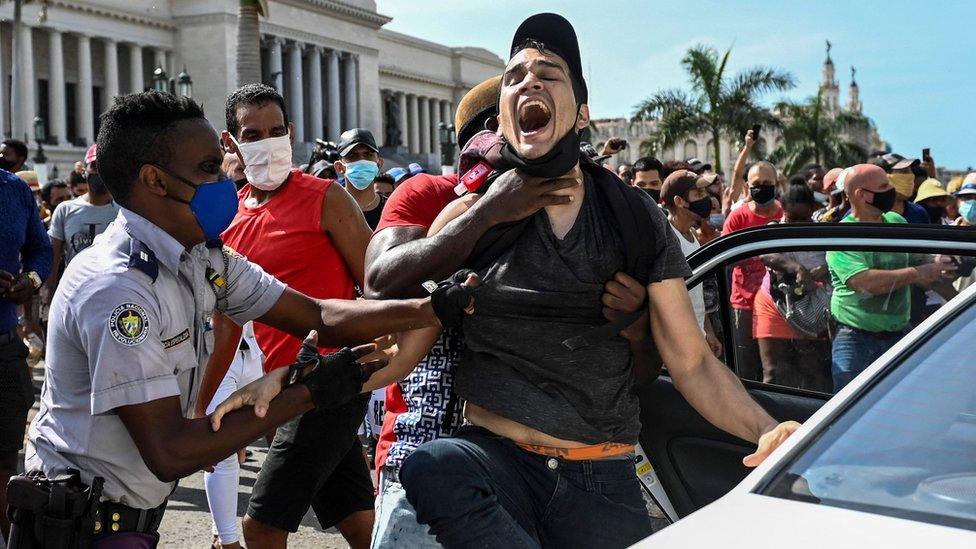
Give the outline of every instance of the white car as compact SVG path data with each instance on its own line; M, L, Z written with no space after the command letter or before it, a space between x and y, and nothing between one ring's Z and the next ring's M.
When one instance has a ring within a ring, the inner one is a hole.
M678 520L636 545L649 548L766 547L813 548L976 548L976 288L970 287L929 316L824 405L830 394L745 380L749 392L777 419L806 420L802 428L757 468L729 490L746 472L739 461L751 447L709 426L686 404L665 376L641 392L644 429L640 441L655 471L646 486L669 518ZM690 260L695 272L691 285L746 256L797 248L956 254L960 258L976 254L976 231L913 226L892 227L843 225L758 230L717 244L716 248ZM735 370L743 368L741 356L725 356ZM726 336L727 346L736 343Z

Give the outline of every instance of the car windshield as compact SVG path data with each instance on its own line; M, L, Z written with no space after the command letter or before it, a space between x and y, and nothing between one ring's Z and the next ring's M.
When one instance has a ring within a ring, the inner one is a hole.
M937 333L912 353L823 431L809 447L758 492L767 495L976 530L976 362L973 358L972 343L976 338L976 307L971 306L950 322L942 325Z

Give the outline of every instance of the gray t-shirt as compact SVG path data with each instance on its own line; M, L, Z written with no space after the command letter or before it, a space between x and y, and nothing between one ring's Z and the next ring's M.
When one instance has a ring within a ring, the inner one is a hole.
M546 212L541 210L512 247L482 275L484 283L477 296L477 312L463 321L466 350L457 372L459 393L464 399L497 414L559 438L593 444L609 441L635 444L640 430L638 398L634 392L629 343L620 337L600 341L572 352L561 344L587 328L604 324L602 297L604 284L625 267L624 243L595 201L595 183L587 176L584 200L574 226L561 241L554 236ZM651 268L651 282L690 276L690 271L673 231L661 209L642 195L656 233Z
M94 205L89 202L87 197L83 196L59 204L52 215L48 233L50 237L64 242L63 255L66 265L80 252L90 246L97 235L102 233L118 214L119 207L114 201L104 205Z

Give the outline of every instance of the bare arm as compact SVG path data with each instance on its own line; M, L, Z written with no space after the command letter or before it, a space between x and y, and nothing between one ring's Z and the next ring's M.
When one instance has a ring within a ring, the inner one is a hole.
M733 372L712 354L699 327L683 280L676 278L648 285L650 323L654 340L677 389L704 418L717 427L745 440L756 442L778 424L749 395Z
M322 210L321 228L330 238L342 257L355 282L362 288L364 281L364 260L371 233L362 212L352 197L338 184L333 183L327 190Z
M751 129L747 131L745 138L745 144L739 154L735 163L732 176L731 189L729 200L730 204L738 200L745 188L745 167L748 161L748 157L755 143L753 137Z
M438 339L442 330L438 328L427 328L398 334L395 352L389 359L389 364L372 375L363 385L363 392L368 392L403 380L416 367L420 360L424 358Z
M313 408L310 392L306 386L301 384L285 389L275 398L262 417L247 409L236 410L223 416L220 431L212 432L210 418L188 419L182 416L179 397L168 397L141 404L120 407L115 410L134 441L150 471L163 482L172 482L218 462L284 422ZM277 375L281 376L288 371L283 367Z
M242 328L220 312L214 311L212 320L214 335L214 350L209 359L202 378L193 417L203 417L215 393L239 350L239 345L242 332Z
M323 346L340 346L361 344L387 334L428 327L439 327L440 323L434 313L429 299L388 300L384 301L330 299L317 301L289 288L259 321L303 339L310 330L318 330L319 344Z
M859 273L848 279L846 284L852 291L876 295L881 295L889 293L894 290L913 284L921 280L919 267L910 267L901 269L892 270L872 269Z
M366 280L365 293L367 297L379 299L421 295L419 286L423 281L444 279L457 271L470 254L483 234L494 225L526 218L545 206L569 203L572 198L551 193L580 184L575 178L557 179L549 181L526 180L512 170L498 177L482 199L464 213L446 224L437 235L425 238L426 227L391 227L378 232L369 244L366 255Z
M60 265L63 255L64 245L64 241L56 238L51 238L52 250L52 266L50 274L45 282L45 286L47 294L46 300L47 304L51 301L58 285L60 276Z

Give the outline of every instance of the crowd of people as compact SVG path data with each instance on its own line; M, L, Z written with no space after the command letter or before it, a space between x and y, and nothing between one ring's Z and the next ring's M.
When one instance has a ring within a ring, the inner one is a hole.
M34 393L27 359L46 361L40 409L29 428L25 467L37 487L74 470L77 491L94 496L49 535L81 536L99 547L154 547L169 495L179 479L203 468L216 548L242 546L237 506L244 447L263 436L270 446L243 517L243 539L249 547L284 547L310 508L324 528L336 527L352 547L451 547L626 546L652 533L633 463L640 423L635 387L656 377L663 364L690 405L716 426L759 446L745 464L756 466L799 426L776 422L753 401L721 358L734 351L740 377L826 392L840 389L926 314L928 299L948 299L965 284L955 258L886 252L780 252L742 260L730 271L733 349L724 349L718 285L714 279L687 290L687 255L721 235L774 222L976 224L976 173L946 187L936 179L934 161L883 153L850 168L812 165L787 178L769 161L750 162L756 137L750 130L730 178L699 159L663 161L649 156L613 169L608 162L626 144L611 138L597 151L580 139L589 122L588 94L574 28L557 14L538 14L517 28L505 72L471 89L457 105L458 174L433 175L417 164L388 168L369 129L349 127L336 142L318 141L307 163L293 165L293 128L282 96L266 84L246 84L226 98L225 130L218 134L193 100L153 91L120 96L103 115L98 138L66 180L38 184L36 173L23 170L28 147L10 139L0 149L0 361L0 481L14 476ZM66 512L47 508L0 517L4 537L19 518Z

